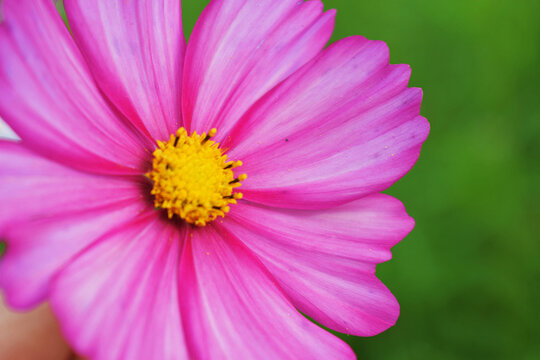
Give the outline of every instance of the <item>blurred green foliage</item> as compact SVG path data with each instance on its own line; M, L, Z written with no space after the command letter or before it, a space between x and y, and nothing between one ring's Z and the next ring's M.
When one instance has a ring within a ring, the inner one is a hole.
M540 23L540 0L466 0L444 1L419 0L325 0L326 7L339 9L333 41L355 34L386 41L390 47L392 63L409 63L413 70L411 85L424 88L423 114L431 121L432 130L416 168L387 192L402 200L417 223L415 230L401 243L394 248L394 260L379 266L378 274L401 302L401 317L395 327L373 338L342 336L357 352L359 359L540 359L539 305L540 255L539 165L540 113L539 101ZM188 36L207 0L184 1L184 24Z
M56 7L62 18L68 27L69 27L67 20L65 9L63 4L63 0L54 0Z
M5 243L4 241L0 241L0 257L2 256L5 250L6 246L5 247Z

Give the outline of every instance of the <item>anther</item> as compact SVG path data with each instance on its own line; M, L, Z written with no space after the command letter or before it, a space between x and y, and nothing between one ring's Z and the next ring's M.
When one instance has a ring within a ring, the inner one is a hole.
M210 130L202 142L202 144L206 143L209 140L217 133L217 129L214 128Z
M243 165L242 161L234 161L227 163L227 166L223 169L229 169L239 167Z
M233 184L243 181L247 179L247 175L245 174L243 174L239 176L230 182L229 183L229 184Z

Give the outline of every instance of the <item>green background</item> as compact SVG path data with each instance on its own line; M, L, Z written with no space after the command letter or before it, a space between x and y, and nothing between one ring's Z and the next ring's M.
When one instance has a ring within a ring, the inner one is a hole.
M416 168L387 192L402 200L417 224L413 232L393 249L394 259L378 267L378 274L394 293L401 304L401 316L396 326L373 338L343 337L363 359L540 359L540 333L538 329L540 294L539 226L540 142L540 53L540 0L462 0L444 1L422 0L326 0L326 7L338 9L334 41L355 34L386 41L391 49L391 63L409 63L413 70L411 85L424 88L422 114L430 120L432 129ZM190 0L183 3L185 28L188 35L207 1Z

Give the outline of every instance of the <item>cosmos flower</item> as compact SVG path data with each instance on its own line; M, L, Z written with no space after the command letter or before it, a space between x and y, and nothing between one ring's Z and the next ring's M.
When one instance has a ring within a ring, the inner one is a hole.
M0 265L0 286L12 308L27 309L49 300L69 343L80 353L92 359L351 359L354 352L342 341L307 319L300 312L334 331L370 337L394 325L400 308L392 294L375 276L375 265L391 258L390 248L410 232L414 224L399 201L381 193L411 169L429 132L428 122L419 115L422 90L408 87L410 68L406 65L390 65L386 43L354 36L325 47L333 31L335 11L324 12L320 0L212 0L198 21L187 46L182 32L180 0L65 0L71 33L67 30L50 0L3 0L0 30L0 115L20 137L20 141L0 140L0 235L8 244Z

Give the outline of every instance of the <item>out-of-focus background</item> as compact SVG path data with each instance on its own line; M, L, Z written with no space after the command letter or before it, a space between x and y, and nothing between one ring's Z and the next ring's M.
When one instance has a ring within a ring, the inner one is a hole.
M378 274L394 293L401 304L401 316L396 326L373 338L342 337L355 349L359 359L540 359L540 205L540 70L540 0L464 0L444 1L422 0L325 0L326 7L339 9L333 41L355 34L386 41L391 49L391 63L409 63L413 70L411 85L424 88L423 114L431 121L431 134L414 169L387 192L402 200L417 223L413 232L393 249L394 259L379 266ZM184 0L183 4L185 29L188 36L207 0Z

